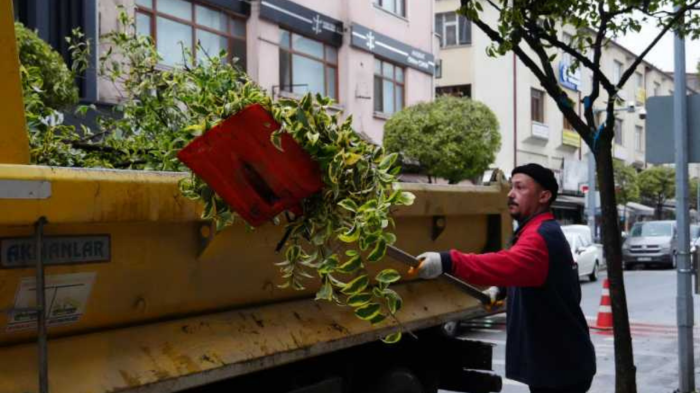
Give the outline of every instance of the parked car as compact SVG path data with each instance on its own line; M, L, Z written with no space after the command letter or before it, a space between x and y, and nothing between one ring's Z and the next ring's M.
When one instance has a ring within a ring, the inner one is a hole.
M691 241L690 248L691 253L695 253L696 252L696 248L700 245L700 225L693 224L691 225L690 226L690 237Z
M670 268L676 268L676 262L675 256L677 249L677 241L675 221L667 220L665 221L649 221L636 223L632 228L629 235L623 244L622 248L624 269L628 269L635 265L649 265L660 264Z
M582 225L569 225L562 226L562 230L571 248L571 252L578 267L579 277L586 277L592 281L597 281L599 270L604 263L602 248L599 244L593 243L591 233L589 227Z

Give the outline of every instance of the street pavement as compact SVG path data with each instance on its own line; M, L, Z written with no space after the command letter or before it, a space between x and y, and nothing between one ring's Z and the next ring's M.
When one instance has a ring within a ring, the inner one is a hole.
M676 272L672 270L637 270L625 272L625 280L635 361L637 368L637 384L639 393L673 393L678 387L678 350L676 320ZM464 338L489 342L495 345L493 359L494 372L504 377L503 393L524 393L529 392L527 387L517 382L505 379L505 315L502 314L462 324ZM614 339L611 332L600 331L591 329L591 336L596 349L598 371L589 393L607 393L614 392ZM595 323L601 296L603 272L601 280L594 282L582 281L582 308L590 326ZM700 319L699 296L694 296L695 328L694 334L695 348L696 381L700 383L700 330L697 326Z

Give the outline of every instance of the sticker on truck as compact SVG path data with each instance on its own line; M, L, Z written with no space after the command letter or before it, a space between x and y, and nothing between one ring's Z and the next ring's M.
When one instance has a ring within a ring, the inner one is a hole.
M84 313L96 275L95 271L87 273L80 273L56 275L46 275L45 280L46 314L47 326L59 326L78 322L80 318ZM36 307L36 286L34 277L25 277L19 282L13 308L20 311L10 311L6 331L11 332L29 330L35 330L37 326L37 319L36 312L31 310Z
M43 245L44 265L78 264L100 262L106 262L110 260L111 244L109 235L86 235L82 236L45 236ZM0 238L0 266L4 268L22 268L34 266L36 255L36 241L34 237L19 237L15 238Z

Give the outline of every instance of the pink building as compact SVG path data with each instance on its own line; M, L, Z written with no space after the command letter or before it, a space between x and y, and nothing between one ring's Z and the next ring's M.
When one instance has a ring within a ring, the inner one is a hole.
M385 0L260 0L253 1L233 0L100 0L98 7L101 21L99 29L101 34L116 28L117 4L135 10L138 31L153 36L165 66L175 66L182 61L180 42L194 49L194 43L199 42L212 54L224 49L236 57L252 78L274 96L297 97L307 92L319 93L333 97L337 102L336 107L347 115L353 114L354 129L381 144L384 123L393 113L404 107L433 98L435 60L438 43L433 34L433 1ZM98 83L100 101L113 101L115 97L109 84Z

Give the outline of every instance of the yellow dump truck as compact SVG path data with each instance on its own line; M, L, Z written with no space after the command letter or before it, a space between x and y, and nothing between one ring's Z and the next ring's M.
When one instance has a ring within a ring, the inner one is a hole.
M303 292L277 288L281 278L274 264L284 258L273 251L284 230L270 224L249 232L239 223L214 236L210 223L200 220L200 205L181 197L177 184L183 173L45 167L30 165L11 16L7 3L0 10L0 76L3 81L0 138L0 316L0 393L99 393L128 392L434 392L439 388L457 391L481 392L500 391L500 378L483 370L491 370L491 345L446 337L438 333L443 323L484 314L478 302L447 281L409 281L396 286L405 302L399 316L402 331L410 331L399 344L387 345L378 340L399 328L396 324L371 325L356 318L351 310L314 299L315 287ZM507 187L497 180L490 185L467 187L405 184L401 186L417 195L415 204L396 211L398 246L412 253L454 247L471 252L500 249L512 230L505 203ZM405 272L405 266L386 258L381 263Z

